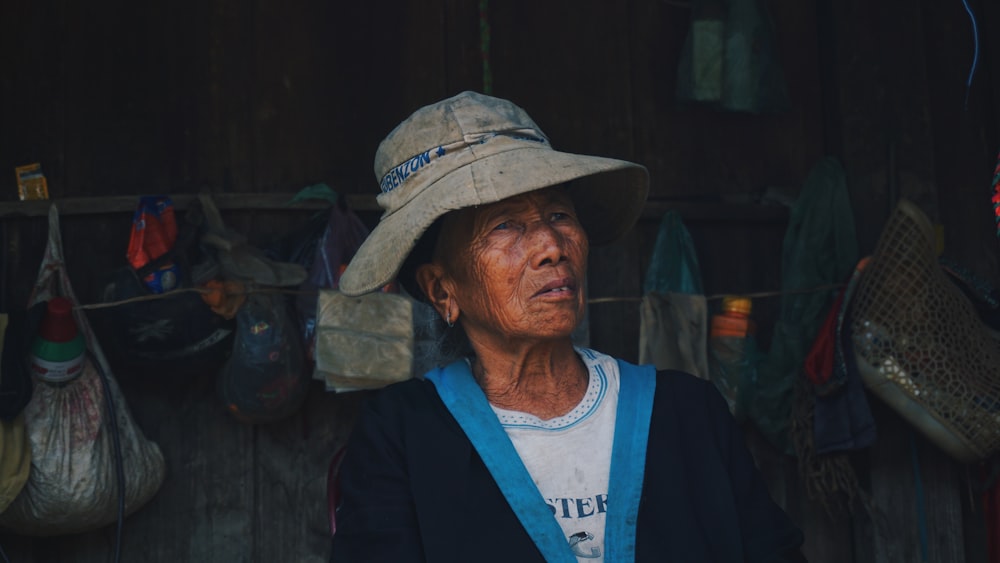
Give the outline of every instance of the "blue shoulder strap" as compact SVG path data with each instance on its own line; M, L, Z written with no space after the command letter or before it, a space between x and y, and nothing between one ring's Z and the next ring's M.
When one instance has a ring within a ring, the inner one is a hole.
M441 399L458 422L488 469L519 520L548 563L576 563L577 559L569 547L568 541L498 420L465 361L457 361L445 367L433 370L424 376L434 384ZM621 380L609 486L609 502L605 528L605 562L634 561L635 547L635 530L642 487L646 447L655 381L655 370L650 366L639 367L619 361Z
M636 528L644 478L646 455L656 378L655 366L650 365L638 366L619 360L620 384L609 484L609 503L605 526L605 563L635 562L636 542Z

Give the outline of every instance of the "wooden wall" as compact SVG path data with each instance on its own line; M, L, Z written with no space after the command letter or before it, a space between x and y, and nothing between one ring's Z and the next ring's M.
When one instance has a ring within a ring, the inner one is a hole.
M651 170L651 201L639 226L620 243L592 251L590 296L626 299L592 305L590 334L593 347L632 360L638 355L638 295L662 210L679 208L696 243L707 293L772 291L780 287L780 252L787 214L755 203L768 187L795 196L813 164L827 153L838 157L847 169L861 251L870 252L895 197L912 197L944 227L946 253L991 281L1000 280L988 195L997 141L999 47L986 31L1000 24L1000 10L985 0L971 1L980 23L980 67L966 104L965 82L973 48L970 24L961 3L767 0L791 100L787 113L767 115L723 113L675 102L676 69L692 14L688 2L670 0L556 1L488 3L493 93L522 104L561 149L636 160ZM483 89L479 5L459 0L334 3L315 0L238 2L233 0L76 3L65 0L14 0L0 4L0 20L8 23L0 37L0 158L0 202L15 200L13 166L41 161L54 199L166 193L287 193L323 181L345 194L374 194L371 160L379 139L415 108L466 89ZM363 394L333 395L316 383L302 412L284 422L250 427L230 419L214 396L214 373L157 374L116 371L138 424L165 452L169 472L159 495L125 522L124 561L324 561L327 549L325 474L330 455L348 434ZM918 560L920 545L916 485L922 484L932 531L929 561L986 561L982 515L965 468L951 461L873 399L879 430L878 445L851 458L874 509L831 517L805 496L793 460L774 451L749 428L750 440L775 494L807 532L806 551L812 561L892 562ZM128 212L65 216L63 226L68 265L81 301L96 302L109 271L123 264L131 216ZM2 301L6 309L24 306L46 238L43 218L6 216ZM78 536L39 540L0 533L0 546L17 562L105 561L114 533L107 528ZM225 219L260 244L301 222L302 211L226 211ZM778 300L757 300L759 321L765 330L776 316Z

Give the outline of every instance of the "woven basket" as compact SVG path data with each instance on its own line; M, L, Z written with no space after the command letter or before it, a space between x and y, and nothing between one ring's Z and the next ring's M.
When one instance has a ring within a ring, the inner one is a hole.
M857 365L867 388L959 462L968 463L987 457L1000 448L1000 344L980 320L972 303L945 275L935 257L933 228L924 213L911 202L902 199L887 223L850 303L851 333Z

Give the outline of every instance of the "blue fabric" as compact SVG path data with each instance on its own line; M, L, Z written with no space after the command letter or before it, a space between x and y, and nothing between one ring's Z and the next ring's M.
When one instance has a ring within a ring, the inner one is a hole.
M576 563L577 559L570 549L563 533L488 402L465 361L459 361L430 372L424 377L433 383L444 404L458 422L478 453L529 536L549 563ZM656 377L655 369L651 366L640 367L619 361L620 385L609 488L609 503L605 528L605 563L635 561L636 531Z
M331 555L334 563L470 563L547 563L461 427L445 405L432 381L412 379L386 387L364 400L339 472L342 497ZM636 535L636 562L744 561L748 563L802 562L802 533L774 501L743 440L743 432L733 421L726 403L712 383L681 372L664 371L657 374Z
M495 480L523 526L547 561L576 563L576 558L572 553L561 529L547 506L510 440L504 431L465 361L461 360L430 372L424 376L434 384L443 402L458 422Z
M619 360L620 384L609 487L609 503L605 527L605 563L635 561L636 541L636 529L643 484L646 454L656 378L655 368L651 365L637 366Z

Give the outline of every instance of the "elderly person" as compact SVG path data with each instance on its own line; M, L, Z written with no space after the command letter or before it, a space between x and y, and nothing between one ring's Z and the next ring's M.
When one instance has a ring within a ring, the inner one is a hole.
M461 357L418 378L385 388L368 401L351 437L340 473L342 496L332 558L336 563L358 562L761 561L800 560L801 534L772 500L722 399L711 384L687 374L631 365L592 350L574 346L570 336L585 317L588 245L612 241L632 227L647 193L647 170L632 162L555 152L544 134L522 109L502 99L466 92L416 111L381 143L374 162L385 213L341 277L340 290L350 296L376 290L395 278L436 310Z

